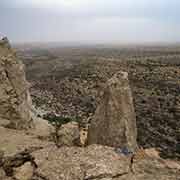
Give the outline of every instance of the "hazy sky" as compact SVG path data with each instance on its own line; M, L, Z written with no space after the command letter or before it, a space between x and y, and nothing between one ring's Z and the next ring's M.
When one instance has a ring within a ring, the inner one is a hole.
M68 42L72 41L79 42L114 43L132 43L155 42L180 42L180 0L0 0L0 35L7 35L13 42L40 41L59 41Z

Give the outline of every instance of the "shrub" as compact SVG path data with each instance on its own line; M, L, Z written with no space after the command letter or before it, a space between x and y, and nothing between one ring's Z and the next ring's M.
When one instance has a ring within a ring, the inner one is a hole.
M66 124L70 122L75 122L79 123L79 118L65 117L61 116L57 116L53 114L48 114L43 117L43 118L47 120L50 124L54 126L55 130L53 134L52 133L53 140L58 148L59 148L59 140L60 136L59 138L59 133L58 133L62 125Z

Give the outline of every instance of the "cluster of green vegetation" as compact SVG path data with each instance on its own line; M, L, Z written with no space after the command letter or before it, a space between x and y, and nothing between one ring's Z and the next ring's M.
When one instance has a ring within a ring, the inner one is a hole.
M80 121L80 119L79 118L67 117L60 116L50 115L45 115L43 118L47 120L52 126L53 124L54 130L54 131L52 135L53 139L53 140L58 148L60 147L59 144L59 133L58 133L62 125L66 124L70 122L75 122L79 123Z
M70 122L74 122L72 121L79 123L79 118L68 117L56 116L45 116L47 117L43 117L47 120L48 120L49 123L56 127L60 127L59 128L64 124L66 124Z

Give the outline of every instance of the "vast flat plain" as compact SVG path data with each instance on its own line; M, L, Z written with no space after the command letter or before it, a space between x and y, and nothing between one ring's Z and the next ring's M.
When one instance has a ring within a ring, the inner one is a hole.
M36 45L26 45L16 46L18 56L25 62L27 77L31 85L31 93L34 104L38 110L39 115L50 114L54 114L57 116L62 116L74 118L79 118L85 124L90 122L98 103L98 91L109 78L116 72L120 70L127 71L129 75L130 84L132 89L137 119L138 135L138 142L141 147L157 147L161 149L163 157L180 158L180 46L176 45L150 46L112 46L98 45L94 46L90 45L86 46L80 45L68 45L48 44L44 45L40 44Z

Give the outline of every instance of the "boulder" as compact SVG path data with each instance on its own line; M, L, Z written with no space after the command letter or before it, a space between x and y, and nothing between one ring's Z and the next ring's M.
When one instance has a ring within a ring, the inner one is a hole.
M62 126L58 132L58 135L57 144L59 147L64 146L68 146L81 145L79 144L80 142L80 135L78 123L74 122L71 122L63 125Z
M74 147L63 147L58 149L53 146L33 153L34 158L35 156L35 161L38 167L36 172L46 179L59 180L78 180L82 179L87 180L94 179L110 178L114 177L119 174L124 174L128 173L129 169L129 159L123 156L124 155L119 155L114 152L112 148L94 145L92 145L86 148Z
M14 176L16 180L31 180L33 176L34 170L34 169L30 162L25 163L23 166L22 166L14 169Z
M135 150L137 146L136 138L137 138L136 118L133 104L133 100L131 90L129 84L128 77L128 73L124 72L119 72L110 79L108 81L100 93L100 102L97 108L93 119L92 119L88 134L88 144L98 144L110 146L115 147L126 147L132 149L130 150Z
M26 133L30 135L33 135L40 139L45 140L50 140L51 138L51 136L54 130L54 127L49 123L47 122L49 121L39 118L35 118L34 123L34 128L33 128L26 130Z
M5 172L1 167L0 169L0 179L2 179L2 180L6 178L6 176Z
M33 127L33 117L31 109L32 107L31 102L31 98L29 92L29 85L26 80L25 75L24 66L21 61L17 58L16 53L11 49L8 41L6 37L0 41L0 117L4 119L6 119L10 121L9 127L17 129L27 129Z
M41 150L34 152L33 155L38 168L36 170L36 175L44 178L41 179L66 180L78 180L82 179L87 180L147 180L177 180L180 175L180 168L178 162L172 162L170 163L160 158L153 154L152 150L148 151L144 151L137 154L135 153L133 157L130 155L126 156L120 153L115 152L114 148L98 145L91 145L85 148L75 147L66 147L58 148L54 146L50 146Z

